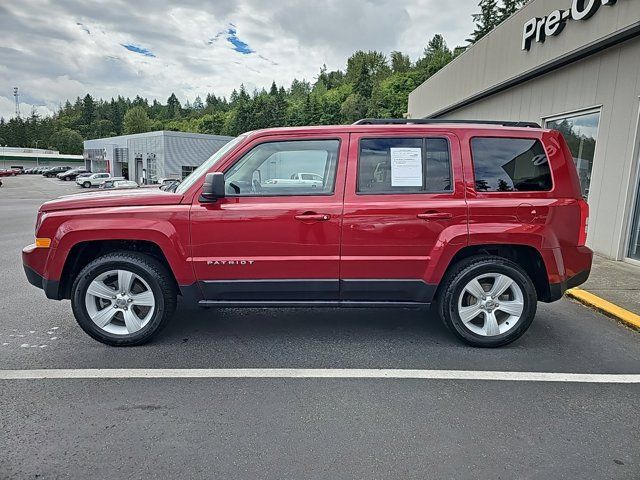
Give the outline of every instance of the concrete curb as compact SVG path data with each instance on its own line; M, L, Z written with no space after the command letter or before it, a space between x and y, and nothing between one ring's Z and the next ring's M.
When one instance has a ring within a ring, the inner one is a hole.
M640 316L599 297L587 291L577 288L567 290L566 295L584 304L601 312L610 317L615 319L636 330L640 330Z

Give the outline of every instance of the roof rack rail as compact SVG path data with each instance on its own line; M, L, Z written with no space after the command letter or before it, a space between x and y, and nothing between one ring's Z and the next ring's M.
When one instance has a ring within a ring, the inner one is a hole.
M501 121L491 120L457 120L435 119L428 118L420 119L396 119L392 118L388 119L364 118L355 122L354 125L386 125L390 124L394 125L415 124L419 125L442 124L473 124L498 125L509 127L542 128L539 124L534 122Z

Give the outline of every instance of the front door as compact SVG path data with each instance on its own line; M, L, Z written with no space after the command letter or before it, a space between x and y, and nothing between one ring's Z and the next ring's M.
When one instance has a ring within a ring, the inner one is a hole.
M448 132L424 134L404 126L401 135L351 134L349 164L345 192L341 265L341 299L348 301L385 301L430 303L439 280L434 272L435 263L444 251L457 244L467 244L467 212L458 138Z
M345 171L347 162L348 135L291 137L283 135L257 139L220 167L225 174L226 197L214 203L202 203L195 197L191 217L191 236L194 269L205 301L220 302L293 302L338 300L339 294L339 260Z

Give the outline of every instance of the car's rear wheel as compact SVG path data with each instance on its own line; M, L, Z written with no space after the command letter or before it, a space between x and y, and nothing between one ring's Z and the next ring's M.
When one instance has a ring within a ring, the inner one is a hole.
M87 181L83 183L83 187L85 188L89 188L91 187L91 183Z
M445 277L439 301L439 312L446 326L458 337L470 345L481 347L499 347L514 341L524 334L531 324L535 315L537 306L537 296L535 286L525 271L516 264L502 257L485 255L473 257L462 261L453 267Z
M174 282L166 268L155 259L149 256L131 252L119 252L100 257L87 265L78 275L72 287L72 308L77 321L83 330L96 340L109 345L118 346L130 346L142 344L150 340L166 323L175 310L176 304L176 288Z

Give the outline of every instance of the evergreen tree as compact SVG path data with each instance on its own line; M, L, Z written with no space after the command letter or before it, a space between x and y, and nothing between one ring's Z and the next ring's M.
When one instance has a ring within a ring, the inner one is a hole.
M475 23L475 29L470 38L466 40L470 43L475 43L486 35L496 27L500 21L497 0L480 0L479 4L480 12L476 14L472 15L472 17Z
M526 0L503 0L502 4L498 10L498 23L499 23L505 20L515 13L520 8L526 3Z
M166 109L168 119L173 119L179 117L181 113L181 105L178 99L173 92L167 100L167 111Z
M129 134L144 133L150 131L151 127L151 122L144 108L139 106L135 106L128 110L124 118L124 130L125 134Z
M442 35L436 34L428 43L423 52L424 56L416 62L416 69L421 75L420 81L424 81L446 65L454 58L453 54L448 47Z
M408 55L405 55L398 51L393 51L390 56L391 58L391 68L394 73L405 73L409 71L411 67L411 61Z

